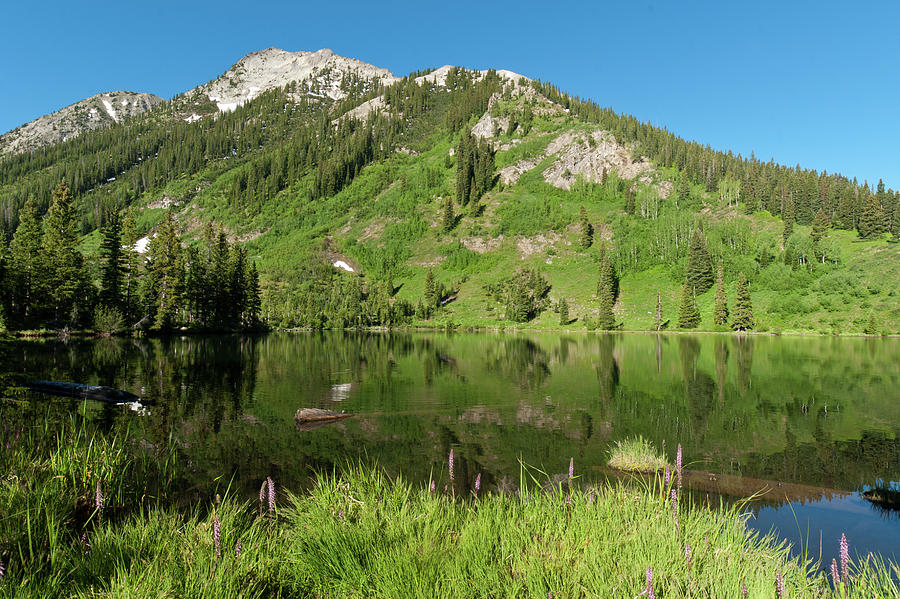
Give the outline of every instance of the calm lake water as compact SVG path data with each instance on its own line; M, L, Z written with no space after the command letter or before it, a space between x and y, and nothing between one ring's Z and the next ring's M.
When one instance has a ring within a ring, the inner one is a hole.
M822 557L829 564L841 533L846 531L853 550L900 559L900 519L895 512L876 508L858 494L872 485L900 482L900 339L751 337L707 335L535 334L342 334L336 333L139 340L114 339L16 343L9 369L34 378L101 384L131 391L154 403L144 410L34 395L56 415L78 412L98 427L111 431L128 426L146 448L176 444L188 493L201 494L230 481L232 488L252 498L267 475L295 491L308 485L314 472L338 470L358 461L373 462L416 483L446 478L446 456L453 447L463 486L481 473L488 489L516 489L521 461L551 475L566 472L571 456L583 483L607 480L607 454L614 442L641 434L674 459L676 443L683 446L687 468L712 473L691 479L695 497L738 497L765 489L762 499L752 504L751 526L805 544L816 559L822 537ZM292 416L303 406L355 413L353 418L310 431L298 431Z

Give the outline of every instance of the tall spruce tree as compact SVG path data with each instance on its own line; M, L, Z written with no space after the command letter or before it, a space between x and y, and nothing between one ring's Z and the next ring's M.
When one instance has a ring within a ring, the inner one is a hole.
M862 212L860 215L857 227L860 238L869 239L876 237L886 231L884 224L885 220L884 212L876 197L870 194L866 194L865 201Z
M579 218L580 224L580 243L583 248L588 248L592 245L594 232L593 227L588 218L585 207L582 205L580 208Z
M426 274L423 297L426 311L426 319L429 318L437 304L436 295L436 291L433 271L430 266Z
M682 172L677 184L676 191L676 207L678 206L677 202L688 203L691 197L691 186L686 172Z
M122 246L122 219L118 211L110 211L101 230L101 241L100 248L101 270L100 290L98 298L100 305L122 312L123 302L123 285L125 273L125 267Z
M696 328L700 324L701 318L698 308L696 304L694 288L687 279L683 287L682 301L679 312L678 324L679 328L690 329Z
M619 291L619 279L611 258L610 253L603 243L600 252L600 260L597 293L598 297L602 297L604 290L609 291L613 306L618 299Z
M181 281L183 264L181 248L176 231L172 212L168 211L164 220L158 227L155 235L148 244L147 286L145 293L146 305L153 321L153 328L160 330L168 330L174 327L176 323L177 310L181 300Z
M723 264L721 261L718 266L717 273L714 312L714 324L725 327L728 323L729 310L727 304L727 295L724 283Z
M656 330L660 331L662 327L662 320L663 316L662 311L661 294L658 289L657 296L657 302L655 320Z
M712 287L714 280L711 258L707 248L706 238L701 228L699 226L694 229L689 248L688 262L686 272L687 281L692 290L693 294L700 295Z
M442 218L442 229L444 233L450 232L454 227L456 223L456 216L454 212L452 200L449 198L445 198Z
M559 321L559 325L567 325L569 322L569 309L567 300L565 298L561 298L558 303Z
M250 262L246 279L247 285L245 310L243 320L243 327L249 329L255 329L259 327L261 323L261 297L258 271L254 262Z
M599 292L598 301L598 313L597 326L602 330L613 330L616 326L614 310L615 299L609 285L604 285Z
M132 212L128 210L122 221L122 252L121 261L123 269L122 286L122 308L123 314L129 321L137 315L139 298L139 284L141 273L141 266L144 261L142 255L138 252L136 247L138 239L135 220Z
M787 246L787 241L793 233L796 214L794 202L791 196L789 194L785 200L782 212L783 226L782 237L783 245Z
M51 203L44 221L41 251L46 261L47 271L46 297L49 302L55 324L76 323L82 315L89 299L82 255L77 248L79 239L78 224L72 201L72 197L64 181L53 192Z
M39 312L44 299L41 290L45 282L45 265L41 251L41 246L43 235L43 227L35 198L30 196L19 214L19 223L13 237L10 249L10 274L13 311L27 323Z
M735 305L732 322L732 329L736 331L746 331L754 328L754 319L748 281L743 273L740 273L737 283Z
M820 209L813 220L810 236L813 242L817 243L828 234L828 230L831 225L831 223L824 209Z

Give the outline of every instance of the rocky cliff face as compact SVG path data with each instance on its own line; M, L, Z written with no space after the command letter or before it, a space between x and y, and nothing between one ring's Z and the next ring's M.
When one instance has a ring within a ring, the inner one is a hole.
M0 136L0 154L27 152L34 149L68 140L88 130L97 129L114 124L143 113L165 101L153 94L124 91L116 91L96 95L80 101L53 113L41 117Z
M296 83L298 92L314 97L340 99L347 95L347 87L355 80L365 85L377 82L389 84L399 80L390 71L353 59L340 56L326 48L315 52L289 52L275 47L246 55L220 77L186 93L188 100L202 95L214 102L220 111L230 111L270 89Z

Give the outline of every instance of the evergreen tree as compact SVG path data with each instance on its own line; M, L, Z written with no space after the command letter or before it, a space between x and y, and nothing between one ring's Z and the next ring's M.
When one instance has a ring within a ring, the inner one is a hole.
M751 330L754 326L754 320L752 310L752 306L748 282L744 274L740 273L737 283L735 306L732 322L732 329L736 331L744 331Z
M454 213L452 200L448 198L444 201L444 206L442 220L442 230L446 233L450 232L454 227L456 223L456 217Z
M868 193L860 215L857 227L860 238L869 239L876 237L886 231L884 224L885 219L883 209L874 196Z
M619 279L609 253L606 248L605 244L603 244L600 251L600 261L597 291L597 296L602 298L604 291L609 291L613 306L617 300L619 292Z
M160 330L169 330L175 326L177 311L181 299L180 294L183 263L181 257L181 249L175 228L172 212L168 211L163 222L158 227L156 233L148 245L147 285L145 293L145 299L148 311L153 320L153 328Z
M582 205L580 208L580 243L583 248L588 248L592 245L594 232L593 227L588 218L585 207Z
M424 293L424 301L426 312L426 318L430 318L431 314L436 306L438 301L436 298L434 277L432 268L430 266L426 274Z
M878 325L874 311L870 311L864 331L865 335L879 335L879 329Z
M605 330L610 330L614 329L616 325L615 320L615 315L613 311L615 300L614 295L608 285L604 285L599 292L599 310L597 324L598 328Z
M814 243L818 243L822 238L828 234L828 230L831 225L830 220L824 210L820 209L816 215L815 219L813 221L810 236Z
M636 206L635 193L632 187L629 186L625 192L625 212L630 215L634 215L636 211Z
M711 288L714 281L711 258L707 248L706 238L701 228L698 226L694 230L689 248L688 262L686 272L687 281L694 294L701 294Z
M688 203L691 197L691 187L686 173L684 171L679 178L676 189L676 207L678 206L677 202Z
M893 239L896 240L900 239L900 204L898 204L894 210L891 230L893 235Z
M725 289L723 272L724 268L721 261L718 266L716 285L714 313L714 324L722 326L727 326L729 313L727 303L727 294Z
M47 269L46 296L50 304L54 322L58 325L64 321L73 323L78 321L80 309L84 307L89 299L82 255L77 248L79 240L78 226L71 195L65 182L62 182L54 191L44 223L41 251L46 261Z
M123 315L130 320L136 315L139 295L140 268L144 258L137 252L136 245L138 239L133 212L128 211L122 221L122 249L121 253L122 269L122 303Z
M679 313L678 324L679 328L689 329L696 328L700 323L701 317L695 301L694 287L686 279L683 289L683 294L682 301Z
M660 331L662 327L662 320L663 316L662 312L661 295L660 291L658 289L657 297L657 301L655 322L657 331Z
M120 214L116 211L111 211L107 215L104 225L101 229L102 240L100 246L101 272L100 290L98 298L100 305L104 307L121 311L123 295L122 291L125 272L124 256L122 250L122 220Z
M39 311L43 298L40 292L45 282L45 266L41 250L43 227L37 208L36 201L32 195L26 202L19 214L19 224L13 237L10 249L10 275L14 310L27 322Z
M561 298L558 305L559 317L559 321L560 325L567 325L569 322L569 309L567 300L565 298Z
M782 213L783 223L783 228L782 237L783 243L786 247L788 240L793 233L795 218L795 210L794 203L791 197L789 195L785 200Z

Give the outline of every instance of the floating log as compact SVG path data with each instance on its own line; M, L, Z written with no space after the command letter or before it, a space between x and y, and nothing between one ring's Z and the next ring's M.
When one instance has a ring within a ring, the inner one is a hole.
M295 420L297 425L297 429L303 431L310 430L351 417L355 414L341 412L337 412L316 408L300 408L295 415Z
M139 397L129 392L105 386L89 385L79 383L39 380L25 382L25 387L31 390L56 396L96 400L119 404L140 401Z

